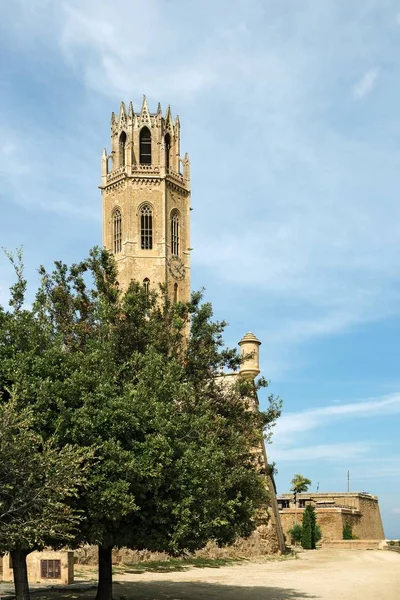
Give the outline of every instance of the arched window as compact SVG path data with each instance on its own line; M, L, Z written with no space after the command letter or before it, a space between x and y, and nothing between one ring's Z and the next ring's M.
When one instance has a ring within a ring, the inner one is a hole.
M178 285L176 282L174 285L174 294L173 299L174 303L177 303L178 301Z
M149 204L145 204L141 207L140 214L141 243L141 249L153 249L153 232L152 209Z
M147 295L149 292L150 282L149 278L146 277L143 281L143 286Z
M115 255L116 254L122 251L122 224L121 211L117 207L113 214L113 246Z
M119 166L121 167L125 166L125 153L126 141L127 137L125 132L124 131L120 134L119 141Z
M150 131L147 127L143 127L140 132L140 164L151 164L152 160L151 151L151 135Z
M170 135L168 132L165 136L165 166L167 170L170 168L170 160L171 140Z
M177 211L173 211L171 218L171 251L172 255L177 256L179 255L179 246L180 242L179 235L179 215Z

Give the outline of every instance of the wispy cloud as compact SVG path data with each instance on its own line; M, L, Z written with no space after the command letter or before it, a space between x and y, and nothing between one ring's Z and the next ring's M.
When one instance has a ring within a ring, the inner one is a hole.
M331 461L340 462L344 460L348 461L350 456L355 460L370 453L372 449L372 445L364 442L350 442L348 443L325 444L305 446L296 446L288 448L274 447L272 456L274 461L279 463L286 462L296 462L300 463L306 461Z
M362 99L371 93L376 86L379 74L379 68L372 68L367 71L356 83L353 88L353 96L358 99Z
M329 424L330 426L334 421L351 416L356 416L359 418L373 417L377 415L392 415L400 413L400 393L373 399L368 399L364 401L340 404L334 404L321 408L285 414L278 420L275 430L275 439L279 440L280 444L292 440L295 433L306 433Z
M112 12L106 0L65 0L57 4L35 0L16 0L22 17L6 24L33 54L45 45L47 61L54 57L79 87L87 115L100 111L101 119L86 120L81 114L71 140L60 149L56 132L51 139L22 123L20 140L31 152L20 168L30 168L31 189L29 194L15 175L15 164L5 161L13 202L50 211L92 218L99 215L94 176L89 180L87 155L90 145L90 168L97 167L101 147L108 143L108 130L103 128L104 136L87 139L87 131L96 131L122 99L134 99L135 109L143 91L152 103L170 101L181 116L185 147L191 154L193 169L193 266L201 284L211 287L210 275L216 279L216 289L238 290L238 304L257 306L253 312L266 337L273 342L275 372L267 371L275 377L294 361L289 352L309 340L348 330L355 325L399 313L399 205L396 193L400 152L385 134L377 144L371 127L392 131L393 118L368 119L368 127L352 128L359 105L348 101L348 91L358 74L363 74L351 89L358 100L370 93L380 78L380 55L387 56L385 36L371 38L367 15L380 9L379 0L370 0L363 9L339 6L336 1L312 2L301 9L282 10L274 1L253 0L250 12L244 0L232 0L228 14L224 4L206 1L189 7L183 2L116 0ZM216 294L215 304L226 311L226 299ZM57 149L49 166L45 148L49 147ZM55 191L45 179L51 169ZM7 115L8 122L19 123L15 115ZM380 82L388 85L389 75Z

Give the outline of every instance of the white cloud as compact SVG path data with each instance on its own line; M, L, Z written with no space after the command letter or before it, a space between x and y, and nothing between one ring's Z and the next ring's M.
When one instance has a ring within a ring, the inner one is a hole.
M369 444L361 442L350 442L348 443L324 444L317 445L283 448L274 444L271 451L269 453L273 461L280 463L285 462L298 463L306 461L332 461L339 462L343 460L348 461L350 456L354 460L366 455L371 452L372 446Z
M219 282L218 287L242 289L250 308L264 298L267 308L258 309L257 319L263 323L265 337L273 346L274 362L280 372L290 360L289 351L307 340L348 330L354 325L398 313L399 302L400 208L397 197L399 151L384 139L378 145L369 131L380 123L370 118L362 136L352 129L353 114L345 111L344 128L341 118L343 111L355 110L354 102L347 107L340 81L354 81L356 73L363 73L366 64L377 65L386 48L381 40L371 40L366 14L380 6L378 0L369 0L362 7L344 9L333 0L311 3L301 9L279 10L279 3L255 0L249 12L243 0L232 0L228 14L225 3L204 2L192 5L182 2L115 0L112 11L106 0L66 0L44 11L40 0L18 0L22 17L9 26L18 29L16 37L34 51L38 38L47 44L88 92L90 113L94 100L110 108L110 96L118 109L120 98L138 100L144 91L153 104L159 99L179 106L185 143L193 158L193 265L200 273L212 273ZM35 184L29 194L17 180L12 181L14 201L48 210L92 217L99 214L98 205L88 203L82 192L55 193L52 203L47 201L48 185L38 174L46 172L46 161L37 159L30 173ZM66 190L68 177L76 182L86 178L82 160L68 160L67 154L87 151L88 141L83 137L67 147L58 164L69 164L69 170L51 169ZM365 72L353 88L354 96L360 99L372 91L380 76L378 65ZM38 139L37 131L25 132L24 143L34 149ZM99 140L90 140L93 153ZM268 303L275 303L272 309L268 315ZM109 143L106 137L98 148Z
M365 97L370 94L377 84L377 80L379 75L379 68L372 68L367 71L356 83L353 88L353 96L358 99L361 99Z
M334 420L337 420L351 416L357 416L357 418L363 418L386 415L400 414L400 393L382 397L383 398L368 399L363 401L344 404L334 404L321 408L293 413L283 414L278 421L274 431L274 438L281 446L292 442L294 434L309 432L332 424Z

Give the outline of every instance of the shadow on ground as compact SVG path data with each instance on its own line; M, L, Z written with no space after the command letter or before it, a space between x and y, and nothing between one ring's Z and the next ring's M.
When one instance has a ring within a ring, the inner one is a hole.
M158 582L137 582L121 583L114 587L114 596L116 600L215 600L289 600L315 599L318 597L297 590L265 586L260 587L238 586L213 583L193 582L180 582L160 581Z
M129 566L119 566L114 568L112 572L124 574L141 574L146 572L157 573L184 572L196 568L212 568L217 569L223 566L233 566L244 562L244 559L209 559L198 558L190 560L172 559L167 561L147 562L139 563Z
M311 595L294 589L265 586L252 587L198 582L145 581L141 582L118 582L113 585L113 600L299 600L318 599L318 596ZM37 591L32 598L36 600L93 600L96 594L94 586L84 591L76 590L47 590Z

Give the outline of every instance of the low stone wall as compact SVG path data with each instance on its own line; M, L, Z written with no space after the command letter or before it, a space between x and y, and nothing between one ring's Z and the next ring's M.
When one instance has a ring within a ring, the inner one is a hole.
M278 545L276 532L274 530L276 524L269 520L264 523L259 525L249 538L240 538L230 545L223 547L219 547L214 543L209 543L202 549L194 553L194 557L213 558L253 558L268 555L276 555L281 553ZM146 550L137 551L124 548L114 549L112 553L112 561L114 565L124 564L127 565L152 561L167 561L170 557L167 553L157 552L153 552ZM98 550L96 546L84 546L74 551L75 560L76 564L97 565L98 559Z
M331 540L323 543L321 548L332 548L352 550L381 550L386 549L387 545L386 540Z

